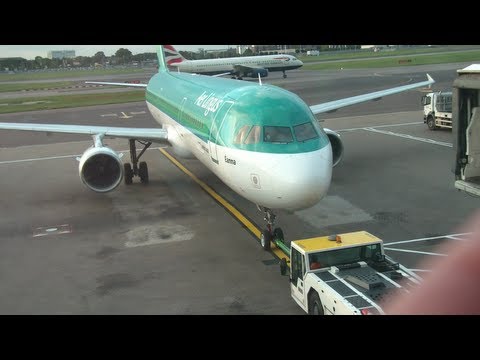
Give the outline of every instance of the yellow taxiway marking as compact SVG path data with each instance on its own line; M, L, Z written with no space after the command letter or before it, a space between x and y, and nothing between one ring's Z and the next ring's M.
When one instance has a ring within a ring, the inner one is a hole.
M217 193L210 187L205 183L199 179L172 156L162 148L158 150L171 161L175 165L186 174L192 178L198 185L226 209L238 220L252 233L256 236L259 241L261 234L261 230L258 228L249 220L236 208ZM286 258L287 260L287 265L290 266L290 261L289 256L285 255L282 250L272 243L271 248L272 253L279 259Z
M189 176L199 185L212 197L224 207L233 215L244 225L260 240L261 231L249 220L237 209L218 194L210 187L198 178L191 172L187 169L167 152L163 149L159 149L167 158L185 173Z

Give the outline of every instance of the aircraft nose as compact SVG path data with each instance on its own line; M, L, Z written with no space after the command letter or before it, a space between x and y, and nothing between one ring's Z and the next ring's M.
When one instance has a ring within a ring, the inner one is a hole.
M277 198L282 207L290 210L298 210L308 208L314 205L324 197L328 191L330 185L332 173L332 152L330 144L319 150L307 153L291 155L281 163L276 166L277 180L274 182L275 186L274 190Z

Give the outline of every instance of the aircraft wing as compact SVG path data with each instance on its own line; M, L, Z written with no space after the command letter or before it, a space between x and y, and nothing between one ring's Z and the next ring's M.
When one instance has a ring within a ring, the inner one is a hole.
M324 113L331 112L335 111L340 108L352 105L371 100L380 100L382 97L421 87L428 86L435 82L433 78L428 74L427 75L428 80L426 81L416 83L397 87L379 91L356 96L346 98L338 100L315 105L310 106L310 108L314 114Z
M90 84L109 85L117 86L134 87L146 88L148 85L149 84L131 83L125 83L107 82L101 82L87 81L84 83Z
M253 70L265 70L264 68L260 67L254 67L243 65L233 65L234 70L240 72L245 72Z
M2 123L0 125L0 130L10 130L31 131L53 133L85 134L88 135L101 135L112 138L124 138L142 140L161 143L169 145L168 138L168 134L165 129L157 128L137 128L117 127L99 126L77 125L47 124L21 123Z

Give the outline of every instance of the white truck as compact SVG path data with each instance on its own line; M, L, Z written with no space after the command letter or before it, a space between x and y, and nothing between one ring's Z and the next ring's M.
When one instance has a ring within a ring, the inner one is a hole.
M452 128L452 92L431 92L421 97L422 101L424 116L423 114L424 120L430 130L434 130L438 128Z
M289 250L290 261L283 257L279 264L282 275L286 275L290 263L289 277L292 297L301 308L308 314L317 315L329 314L334 315L355 315L384 314L383 307L390 297L399 292L405 292L421 283L421 278L414 273L385 255L382 240L365 231L356 232L292 241L288 244L280 239L275 239L274 243L285 253Z

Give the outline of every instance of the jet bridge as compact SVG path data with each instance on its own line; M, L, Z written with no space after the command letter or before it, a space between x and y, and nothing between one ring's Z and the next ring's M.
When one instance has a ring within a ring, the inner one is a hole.
M454 167L453 171L455 175L455 188L480 197L480 64L474 64L458 71L458 77L453 84L453 102L452 127L454 138L453 146L455 155Z

